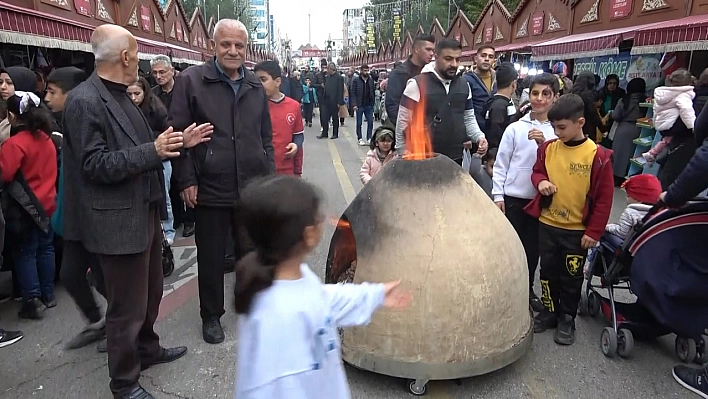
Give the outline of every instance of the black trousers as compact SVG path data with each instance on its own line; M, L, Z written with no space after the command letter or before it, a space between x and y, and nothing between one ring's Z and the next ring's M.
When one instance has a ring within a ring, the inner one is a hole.
M97 256L87 251L81 242L65 240L64 247L61 272L61 280L72 298L83 315L87 318L90 323L96 323L102 319L100 308L94 296L87 278L87 273L90 267L91 272L96 284L97 291L105 298L107 298L103 274Z
M338 137L339 127L339 123L338 108L336 104L332 104L320 103L321 109L320 111L322 115L323 127L322 135L327 137L329 132L329 122L331 119L333 128L332 133L332 137Z
M312 103L303 103L302 105L303 107L305 122L311 125L313 116L314 104Z
M200 306L200 315L203 321L221 317L225 313L224 304L224 269L227 255L234 254L235 261L240 259L250 247L240 227L235 222L232 208L197 206L195 210L195 241L197 248L198 279Z
M159 343L159 337L154 330L154 324L158 316L163 290L162 251L162 239L161 224L157 208L151 206L149 214L148 236L152 238L146 250L141 253L128 255L97 255L105 277L108 305L106 313L106 329L109 375L111 379L110 387L115 398L119 398L128 393L138 385L142 363L154 362L164 353Z
M539 223L537 219L524 212L524 207L532 200L519 198L508 196L504 196L505 210L505 215L514 228L522 243L527 260L527 265L529 273L529 282L532 293L533 291L533 284L536 271L539 261Z
M552 313L559 314L567 314L574 318L576 315L583 282L583 269L587 253L581 246L581 241L584 231L580 230L567 230L549 226L539 222L540 278L542 290L542 301L545 308Z

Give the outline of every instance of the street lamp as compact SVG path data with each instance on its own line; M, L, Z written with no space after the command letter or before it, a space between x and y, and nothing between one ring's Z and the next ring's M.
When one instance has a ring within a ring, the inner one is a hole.
M332 41L331 34L329 34L328 37L326 48L328 62L332 62L332 50L334 42Z

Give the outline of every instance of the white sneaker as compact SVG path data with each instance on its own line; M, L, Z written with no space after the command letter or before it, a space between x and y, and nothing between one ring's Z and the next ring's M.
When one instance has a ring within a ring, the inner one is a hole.
M367 144L367 142L362 138L363 139L359 139L358 144L361 146L366 146Z

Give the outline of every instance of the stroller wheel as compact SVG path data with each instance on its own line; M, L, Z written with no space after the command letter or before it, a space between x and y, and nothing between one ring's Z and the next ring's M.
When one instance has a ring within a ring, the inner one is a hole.
M599 296L596 292L590 292L588 295L588 314L593 317L596 317L599 313L600 312L601 300Z
M616 356L618 348L618 335L612 327L605 327L601 334L601 349L603 354L607 357L612 358Z
M627 329L619 329L618 340L617 352L620 357L625 358L630 357L632 353L634 345L633 335L631 331Z
M697 353L697 346L695 340L688 338L677 336L675 340L675 351L679 360L685 363L689 363L693 362L696 357Z
M697 343L697 354L694 360L694 363L701 365L702 365L707 362L706 361L706 338L704 335Z

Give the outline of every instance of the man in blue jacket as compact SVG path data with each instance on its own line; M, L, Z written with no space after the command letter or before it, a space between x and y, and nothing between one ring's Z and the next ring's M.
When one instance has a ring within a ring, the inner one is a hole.
M495 50L493 46L485 45L478 48L477 52L474 59L475 63L475 68L463 75L470 86L472 93L472 99L474 106L475 115L479 126L484 132L486 123L483 110L486 104L497 93L496 75L493 66L495 59Z

